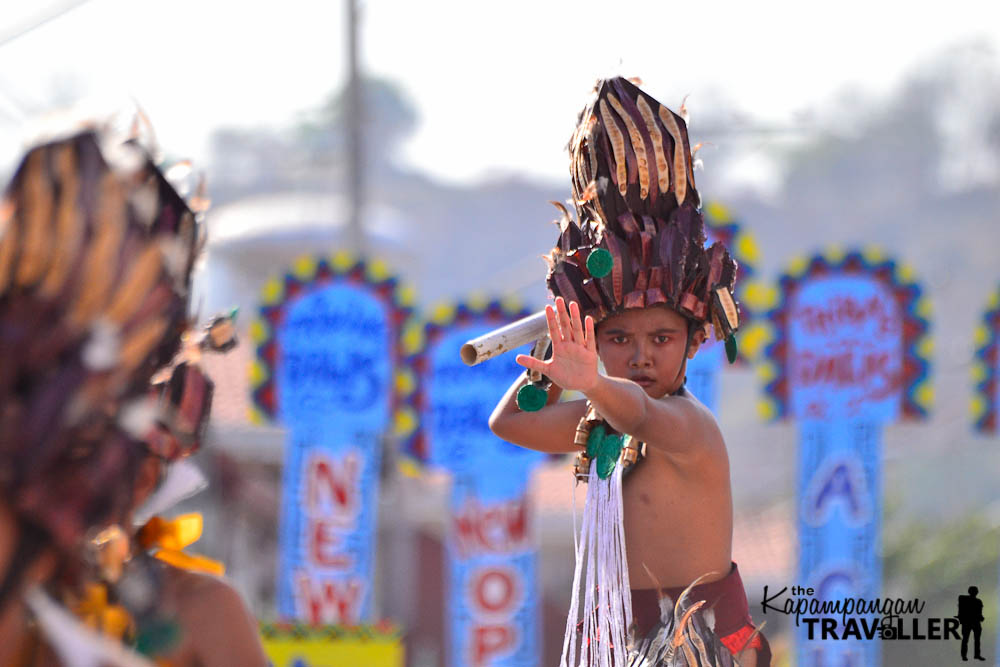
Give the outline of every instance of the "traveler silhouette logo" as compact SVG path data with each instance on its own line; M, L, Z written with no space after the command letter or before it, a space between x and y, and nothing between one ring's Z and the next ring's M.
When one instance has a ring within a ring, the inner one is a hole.
M962 628L961 654L962 660L967 661L969 634L974 634L974 659L982 661L986 660L981 654L980 642L983 620L983 602L977 597L978 589L975 585L968 588L968 595L958 595L958 612L957 616Z

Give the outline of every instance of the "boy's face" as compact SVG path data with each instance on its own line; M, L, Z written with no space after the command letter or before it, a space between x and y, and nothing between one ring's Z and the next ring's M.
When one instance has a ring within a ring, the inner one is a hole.
M688 329L688 321L675 311L663 306L654 306L641 309L630 309L605 319L595 328L599 355L609 376L629 379L641 385L649 396L657 398L676 391L685 379L681 369L685 360L684 355ZM694 335L686 358L692 358L705 337L704 331L699 329Z

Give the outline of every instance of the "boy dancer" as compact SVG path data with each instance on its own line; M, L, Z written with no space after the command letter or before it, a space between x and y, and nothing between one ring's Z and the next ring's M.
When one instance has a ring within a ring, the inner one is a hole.
M711 413L684 389L685 365L705 339L709 321L733 360L738 314L732 294L737 266L721 243L707 249L684 120L622 78L600 82L595 100L584 110L570 144L572 182L579 223L564 215L559 242L549 256L548 284L557 302L545 309L553 352L547 361L520 354L517 361L531 372L543 374L555 385L541 411L519 411L516 396L524 397L531 376L516 381L491 416L490 426L499 437L523 446L549 452L579 452L576 477L589 483L562 664L576 665L578 595L586 559L580 665L732 664L735 655L742 665L769 665L771 652L762 636L755 634L738 570L731 561L732 507L728 458L723 438ZM557 404L561 390L579 390L587 399ZM599 358L607 374L598 371Z

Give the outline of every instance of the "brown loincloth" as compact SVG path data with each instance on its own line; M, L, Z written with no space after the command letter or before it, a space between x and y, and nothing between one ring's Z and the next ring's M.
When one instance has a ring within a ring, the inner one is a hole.
M747 643L755 628L750 615L746 594L736 563L732 563L730 573L720 580L695 586L689 593L688 604L705 599L707 608L713 608L715 617L715 633L726 647L735 655L744 648L751 647L757 650L757 667L768 667L771 662L771 650L765 637L759 632L751 642ZM637 627L636 636L643 637L660 622L660 589L631 589L633 621ZM676 603L685 587L661 589Z

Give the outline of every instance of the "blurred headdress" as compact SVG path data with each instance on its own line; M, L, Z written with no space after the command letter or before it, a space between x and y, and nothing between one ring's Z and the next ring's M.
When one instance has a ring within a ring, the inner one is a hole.
M737 262L720 242L705 249L706 236L698 192L695 187L691 150L685 120L625 79L618 77L597 82L596 96L582 112L569 145L572 186L577 217L575 221L561 204L556 204L563 212L558 243L546 258L549 265L547 284L553 295L578 302L583 313L599 321L612 314L628 309L665 304L699 325L712 322L716 337L732 344L732 335L739 325L738 306L733 296Z
M122 515L132 503L132 477L149 441L158 433L176 431L169 413L150 392L150 378L175 357L186 329L192 267L201 242L197 217L137 143L115 141L100 130L88 130L29 149L0 202L0 492L23 523L64 549L74 547L89 526ZM175 387L201 386L201 397L211 390L183 371L170 381L175 397L185 393ZM208 414L204 400L200 409L188 411Z

